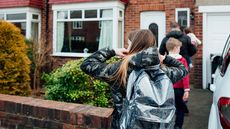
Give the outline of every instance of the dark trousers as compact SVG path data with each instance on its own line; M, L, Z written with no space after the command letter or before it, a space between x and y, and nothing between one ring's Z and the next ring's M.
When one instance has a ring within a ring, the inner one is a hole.
M186 106L183 100L184 90L183 88L174 88L175 97L176 113L176 119L174 128L175 127L180 127L178 128L182 129L182 127L184 120L184 114L185 106Z

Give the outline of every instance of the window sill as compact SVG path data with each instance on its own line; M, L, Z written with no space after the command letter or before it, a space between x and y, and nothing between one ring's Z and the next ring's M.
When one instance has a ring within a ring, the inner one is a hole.
M65 53L61 52L63 53L54 53L50 56L59 57L87 57L91 55L91 53Z

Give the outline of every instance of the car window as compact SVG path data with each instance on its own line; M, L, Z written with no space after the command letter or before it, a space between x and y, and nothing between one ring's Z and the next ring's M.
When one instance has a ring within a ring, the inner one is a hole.
M224 76L225 73L229 64L230 60L230 34L228 38L228 39L225 45L222 55L222 60L223 58L222 65L220 67L221 71L221 75Z

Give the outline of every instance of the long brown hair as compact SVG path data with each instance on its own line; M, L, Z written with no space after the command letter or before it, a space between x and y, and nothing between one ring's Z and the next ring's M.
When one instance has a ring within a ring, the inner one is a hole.
M127 55L127 56L124 57L119 68L116 72L112 78L112 80L118 80L120 85L126 86L126 82L128 67L129 61L135 53L139 52L155 45L155 37L150 30L144 29L140 30L137 30L132 32L131 31L128 37L131 42L131 46L129 47L129 51Z

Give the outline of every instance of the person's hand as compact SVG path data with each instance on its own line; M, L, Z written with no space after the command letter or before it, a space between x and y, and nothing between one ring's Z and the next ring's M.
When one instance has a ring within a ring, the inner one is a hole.
M113 50L115 51L116 55L122 58L127 55L128 51L129 53L128 49L122 48L117 49Z
M183 97L183 101L187 101L189 96L189 91L185 91Z
M163 64L163 62L166 57L166 55L163 55L159 54L159 59L161 64Z

